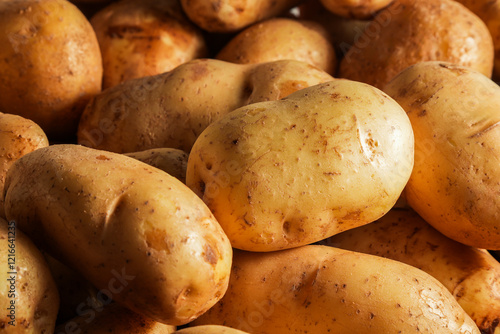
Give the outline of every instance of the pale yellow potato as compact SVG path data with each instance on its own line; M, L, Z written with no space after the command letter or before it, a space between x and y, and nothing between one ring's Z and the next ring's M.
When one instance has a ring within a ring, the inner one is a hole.
M0 217L0 256L2 256L2 269L0 273L0 307L2 311L0 315L0 327L2 333L11 334L32 333L53 334L59 307L59 297L58 290L43 256L39 250L26 235L19 230L15 221L8 222Z
M406 263L423 270L440 281L457 300L460 305L474 321L483 333L500 334L500 327L497 327L500 321L500 263L487 251L465 245L448 238L436 230L426 222L411 209L392 210L377 221L339 234L325 240L323 244L344 249L381 256Z
M455 334L480 334L478 328L443 285L430 275L414 267L395 261L371 255L348 251L326 246L310 245L277 252L262 253L235 251L230 284L227 292L220 302L193 322L194 325L213 324L222 324L256 334L323 333L348 334L383 334L394 333L417 334L424 333Z
M176 334L245 334L247 333L236 329L225 326L219 325L200 325L202 326L197 326L185 328L179 330L173 333Z
M101 291L97 297L102 299L106 295L135 312L165 324L178 325L191 321L209 308L221 298L227 287L232 251L230 243L220 226L204 203L186 186L177 179L158 169L124 155L92 149L77 145L53 145L35 151L19 159L9 170L5 185L5 205L7 218L18 222L19 227L52 256L80 273Z
M337 66L335 50L329 39L328 33L323 26L313 21L300 20L289 18L272 18L248 27L233 38L217 53L217 59L240 64L254 64L287 59L293 59L311 64L333 75Z
M92 16L91 22L99 42L103 60L103 89L107 88L127 80L135 78L154 75L169 71L182 64L193 59L208 56L207 46L203 36L201 30L188 20L177 0L147 0L143 1L127 0L120 0L110 4Z
M410 65L425 61L444 61L454 63L474 69L487 76L491 76L493 66L494 52L493 41L488 29L482 20L461 4L452 0L395 0L390 6L381 11L365 29L363 33L345 55L340 64L338 76L344 78L364 82L381 88L400 72Z
M500 87L486 76L468 68L452 64L439 62L423 62L407 68L383 89L400 104L407 112L415 134L415 166L405 190L405 196L409 205L432 226L450 238L462 243L479 248L495 250L500 249L500 230L498 224L500 220L500 168Z
M393 0L320 0L323 5L331 12L340 16L348 18L363 19L367 19L373 16L380 10L386 7L391 4Z
M188 62L167 73L145 78L132 80L106 90L94 98L88 105L81 118L78 131L78 143L90 147L121 153L134 152L156 148L166 147L180 149L188 153L199 134L213 121L241 106L256 102L280 99L295 91L320 83L333 80L331 75L306 63L292 60L283 60L261 64L245 65L235 64L213 59L202 59Z
M74 140L79 118L86 104L90 98L101 91L102 71L102 60L96 36L88 20L76 6L66 0L17 0L15 1L0 1L0 92L0 110L6 113L16 114L34 121L42 128L49 138L59 140Z
M4 189L5 178L8 170L13 163L22 156L39 148L48 146L49 144L46 134L37 124L30 120L17 115L0 113L0 218L5 218L3 199L1 195Z
M209 126L200 136L193 147L188 162L186 184L204 200L224 229L234 247L252 251L273 251L312 243L345 230L369 223L382 216L394 205L407 182L413 166L413 135L410 122L403 109L387 95L372 86L348 80L336 80L300 90L279 101L256 103L237 109Z
M187 15L192 21L203 29L210 32L227 33L235 32L244 28L256 22L276 16L299 4L302 0L275 0L271 1L265 0L254 0L250 1L244 0L180 0L182 6Z

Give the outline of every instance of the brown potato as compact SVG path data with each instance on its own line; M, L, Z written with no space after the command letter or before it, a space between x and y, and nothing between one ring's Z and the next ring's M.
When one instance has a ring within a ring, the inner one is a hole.
M176 334L245 334L247 333L236 329L225 326L219 325L200 325L202 326L197 326L185 328L179 330L173 333Z
M390 4L394 0L320 0L323 5L331 12L340 16L348 18L363 19L368 19L372 17L378 11L384 8Z
M260 64L239 65L213 59L203 59L188 62L167 73L145 78L132 80L106 90L94 98L88 105L81 118L78 133L78 143L86 146L121 153L135 152L154 148L165 147L180 149L188 153L199 134L213 121L241 106L256 102L280 99L297 90L335 79L327 73L306 63L290 60L285 60Z
M396 0L388 7L380 12L366 28L363 34L349 50L341 61L338 76L367 83L381 88L400 72L409 66L419 62L437 60L454 63L475 69L487 76L491 76L493 65L494 51L492 38L485 24L474 14L462 5L452 0Z
M86 104L90 98L101 91L102 71L102 61L98 43L94 32L89 22L76 6L65 0L20 0L16 1L0 1L0 89L2 93L0 99L0 111L16 114L34 121L41 127L50 139L65 140L74 139L79 118Z
M174 0L147 0L143 1L127 0L123 0L112 3L95 14L91 19L91 23L97 35L103 59L103 89L107 88L127 80L135 78L154 75L169 71L181 64L193 59L208 56L206 43L200 29L193 24L186 18L178 1Z
M337 61L334 47L329 40L327 31L318 23L311 21L306 21L287 18L273 18L248 27L237 35L222 48L215 58L233 63L244 64L254 64L286 59L294 59L308 63L325 71L333 75L336 69Z

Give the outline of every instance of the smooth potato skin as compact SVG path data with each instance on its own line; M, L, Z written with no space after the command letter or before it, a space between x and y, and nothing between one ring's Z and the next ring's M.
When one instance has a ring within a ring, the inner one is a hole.
M42 128L49 138L57 140L74 140L78 120L86 104L90 98L101 91L102 69L102 61L98 43L94 31L85 16L69 1L61 0L14 0L16 1L0 1L0 90L2 94L0 101L0 111L16 114L34 121Z
M10 168L5 187L6 218L19 222L19 228L32 237L34 241L50 254L79 272L100 290L109 292L114 300L136 312L157 321L172 325L187 323L205 311L220 299L227 287L232 251L230 243L220 226L204 203L188 188L178 180L164 172L132 158L110 152L96 150L76 145L53 145L23 156Z
M193 147L188 162L186 184L202 198L212 211L230 239L233 247L253 251L273 251L312 243L345 230L371 222L384 214L393 206L408 180L413 164L413 136L411 126L403 109L385 94L373 87L357 82L345 80L335 80L298 91L281 100L256 103L235 110L209 126L200 136Z
M325 0L320 0L324 7L334 14L348 18L361 19L368 19L372 17L378 11L384 8L390 4L394 0Z
M340 64L338 76L344 78L364 82L382 89L390 80L407 67L422 61L444 61L454 63L472 68L487 76L491 76L493 66L494 50L492 38L485 24L474 14L458 2L451 0L396 0L388 7L381 11L345 55Z
M243 334L247 333L236 329L224 326L218 325L203 325L201 326L197 326L185 328L179 330L173 333L176 334Z
M3 282L0 286L0 306L2 310L0 317L0 328L2 332L11 334L32 333L53 334L59 307L59 293L43 255L27 236L18 229L15 222L8 222L0 217L0 254L3 259L4 269L0 273L0 278ZM14 320L9 317L10 313L11 301L15 301L15 315L14 326L8 323ZM11 289L10 284L12 276L11 272L15 272L15 288ZM13 258L8 254L14 254L14 270L10 270L8 266ZM15 298L8 296L15 293Z
M407 111L415 134L415 166L404 192L408 204L431 225L450 238L470 246L494 250L500 249L500 231L497 226L500 219L500 185L498 181L500 177L499 161L500 121L500 89L496 83L480 73L461 66L439 62L425 62L413 66L405 70L383 89Z
M448 238L436 230L426 222L411 209L392 210L377 221L339 234L326 239L322 244L358 252L381 256L406 263L423 270L440 281L457 300L460 305L471 317L483 333L499 333L500 309L500 263L487 251L468 246Z
M310 245L282 251L265 253L246 252L235 250L230 285L223 299L207 312L194 321L193 325L222 324L256 334L306 333L367 334L410 333L480 333L475 324L446 289L435 279L421 270L396 261L370 255L347 251L327 246Z

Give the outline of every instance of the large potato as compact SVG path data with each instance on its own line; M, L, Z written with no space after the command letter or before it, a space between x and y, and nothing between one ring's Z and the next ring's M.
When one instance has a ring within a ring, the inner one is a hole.
M8 223L0 217L0 256L2 256L2 268L0 272L0 307L2 311L0 315L0 328L2 333L25 334L39 333L44 334L53 334L59 307L59 294L46 262L42 254L27 236L18 229L15 220Z
M2 93L0 99L0 110L7 113L17 114L34 121L44 130L48 137L63 141L75 137L78 120L86 104L91 97L101 91L102 69L101 55L95 34L88 20L73 4L64 0L17 0L15 1L0 1L0 89Z
M133 152L163 147L180 149L188 153L199 134L213 121L241 106L255 102L280 99L297 90L319 83L334 80L329 74L306 63L290 60L286 60L254 65L240 65L212 59L203 59L188 62L167 73L145 78L132 80L106 90L94 98L88 105L81 118L78 131L78 142L85 146L122 153Z
M448 238L433 228L412 210L400 210L392 210L377 221L339 234L325 240L324 244L349 250L381 256L403 262L423 270L440 281L457 300L460 305L471 317L483 333L500 333L500 327L497 327L500 321L500 263L487 251L464 245Z
M54 145L34 151L20 158L9 170L5 186L6 218L18 221L18 226L51 255L79 272L100 290L97 297L104 300L109 297L136 312L157 321L172 325L187 323L205 311L221 298L227 287L232 251L229 241L209 210L193 192L177 179L158 169L124 155L73 145Z
M454 63L472 68L488 76L492 74L494 51L492 38L484 22L462 5L452 0L396 0L388 7L380 12L371 23L365 29L363 33L345 55L340 64L338 76L367 83L381 88L402 70L409 66L419 62L436 60Z
M362 83L345 80L336 80L300 90L279 101L256 103L236 110L210 125L200 136L193 147L188 162L186 182L207 204L236 248L254 251L270 251L308 244L348 229L368 223L385 214L395 203L407 182L413 166L413 135L410 123L403 109L393 100L376 88Z
M91 17L91 23L96 33L100 46L103 59L103 88L111 87L123 81L135 78L154 75L172 70L179 65L193 59L208 56L206 43L201 31L186 18L178 1L174 0L149 0L145 1L121 0L112 3Z
M230 285L224 298L207 312L194 321L193 325L212 324L222 324L256 334L323 333L348 334L383 334L394 333L417 334L423 333L456 334L480 334L477 326L461 308L451 294L434 278L421 270L399 262L375 256L343 250L327 246L310 245L278 252L260 253L235 251Z
M405 190L407 203L435 228L450 238L473 247L500 250L500 231L499 227L500 215L500 171L499 167L500 147L500 87L484 75L465 67L441 62L425 62L413 66L405 70L383 89L407 111L415 134L415 166Z

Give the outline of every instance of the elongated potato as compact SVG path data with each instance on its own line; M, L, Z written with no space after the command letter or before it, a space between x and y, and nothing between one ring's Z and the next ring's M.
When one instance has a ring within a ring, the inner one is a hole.
M468 246L452 240L437 231L412 210L399 210L390 211L376 222L354 229L347 231L327 239L322 243L334 247L381 256L403 262L423 270L440 281L453 295L461 306L471 317L483 333L500 333L500 327L497 327L500 321L500 263L487 251Z
M79 272L100 290L99 298L105 300L111 298L138 313L157 321L172 325L187 323L205 311L221 298L227 287L232 251L229 241L210 211L194 193L177 179L158 169L124 155L73 145L54 145L34 151L22 157L9 169L5 186L6 218L17 221L20 228L48 253Z
M54 332L59 306L59 296L57 288L43 255L27 236L18 229L15 220L8 223L0 217L0 254L2 258L2 269L0 273L0 307L2 311L0 315L0 327L2 333L29 334L33 333L50 334Z
M243 334L247 333L236 329L220 325L203 325L201 326L197 326L185 328L179 330L173 333L175 334Z
M235 251L229 289L223 299L207 312L194 321L193 325L212 324L223 324L255 334L322 333L350 334L425 333L455 334L464 333L480 333L475 324L441 283L423 271L400 262L365 254L343 250L327 246L310 245L278 252L260 253Z
M160 169L175 177L185 184L188 155L187 153L181 150L170 148L157 148L159 149L154 149L137 152L133 152L125 154L126 155Z
M348 229L368 223L382 216L394 205L408 180L413 164L413 135L410 123L403 109L393 100L376 88L362 83L345 80L336 80L300 90L279 101L256 103L237 109L209 126L200 136L193 147L188 162L186 184L202 198L212 211L230 239L233 247L254 251L271 251L309 244Z
M210 123L237 108L254 102L280 99L297 90L334 79L331 75L303 62L288 60L252 65L240 65L212 59L190 61L165 74L130 81L106 90L94 98L87 106L80 121L78 133L78 143L91 147L121 153L134 152L162 147L177 148L189 153L194 142L199 135Z
M500 171L499 167L500 147L500 87L488 78L480 73L461 66L439 62L425 62L413 66L405 70L383 89L407 111L415 134L415 166L405 190L405 196L409 205L432 226L450 238L473 247L500 250L500 230L498 224L500 220Z

